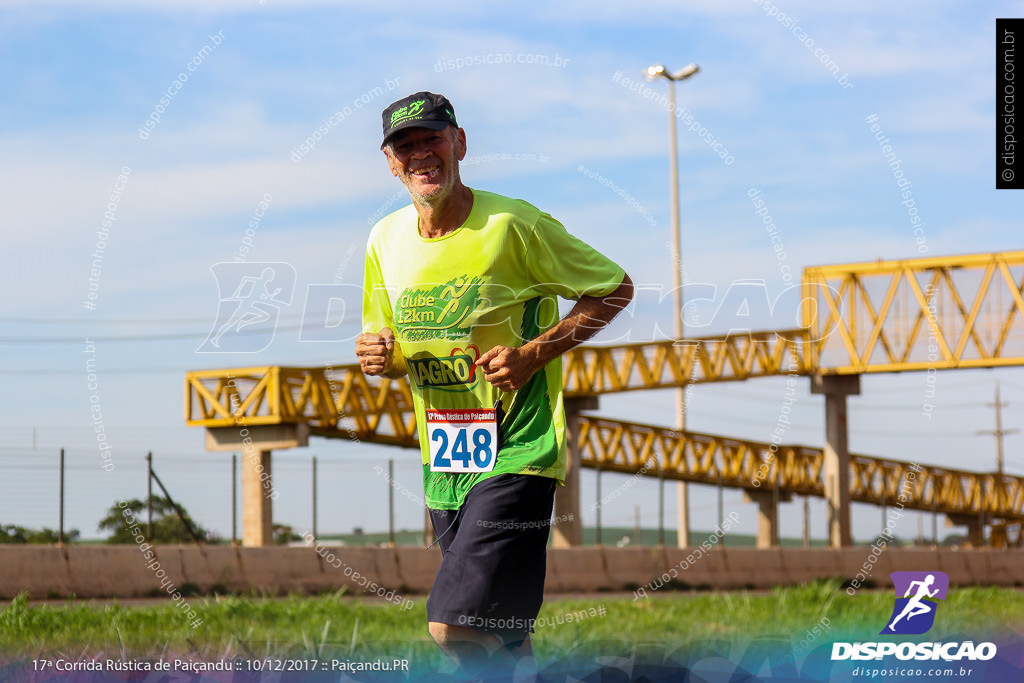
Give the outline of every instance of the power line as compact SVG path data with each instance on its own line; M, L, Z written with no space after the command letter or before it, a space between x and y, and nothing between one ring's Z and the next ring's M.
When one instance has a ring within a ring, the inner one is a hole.
M209 331L205 332L153 335L145 336L135 335L100 337L90 338L89 342L130 342L135 343L149 341L165 341L195 339L206 339L209 335ZM0 338L0 344L83 343L82 335L77 335L73 337L10 337ZM235 335L273 334L278 331L286 332L291 331L297 331L304 329L302 325L281 326L266 327L253 330L236 330ZM361 323L356 320L339 323L337 327L354 325L358 327Z
M0 369L0 375L21 376L63 376L84 374L82 369L65 369L42 368L38 369ZM112 369L106 368L99 370L96 374L130 374L134 375L149 374L158 374L183 373L188 372L189 368L118 368Z
M0 324L38 324L42 325L59 324L82 325L90 327L96 326L113 325L178 325L185 324L210 325L214 320L209 317L199 318L126 318L122 319L110 318L46 318L24 317L0 317ZM283 312L279 314L279 319L307 318L327 315L327 312Z
M972 433L963 431L934 431L932 430L912 432L903 432L864 430L854 430L850 434L863 435L872 435L898 437L912 438L919 439L923 436L943 436L962 437L975 436Z
M210 318L172 319L103 319L81 318L38 318L16 317L0 317L0 324L38 324L42 325L59 324L79 324L87 326L120 325L167 325L190 324L210 324Z
M878 411L905 410L920 411L920 407L906 404L868 404L858 401L850 403L850 411ZM771 400L779 401L782 396L748 392L733 391L728 397L721 397L727 400L744 400L752 402L762 402ZM943 408L959 408L982 407L988 405L983 402L969 402L971 403L943 404Z

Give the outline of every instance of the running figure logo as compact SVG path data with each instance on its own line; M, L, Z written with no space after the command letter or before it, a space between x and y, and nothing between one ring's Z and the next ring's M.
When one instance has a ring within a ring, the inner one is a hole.
M922 572L903 571L890 573L896 593L895 605L888 624L880 633L910 635L923 634L932 628L938 604L937 600L944 600L948 589L949 579L945 573L938 571Z
M210 266L218 284L219 300L217 316L208 336L195 352L200 353L225 353L230 352L253 353L261 351L269 346L274 337L281 306L290 306L297 276L294 269L289 263L251 263L223 262Z

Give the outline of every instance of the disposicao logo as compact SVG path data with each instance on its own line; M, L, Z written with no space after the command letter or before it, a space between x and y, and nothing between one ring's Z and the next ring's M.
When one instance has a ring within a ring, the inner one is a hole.
M940 600L945 600L950 580L945 573L938 571L902 571L890 573L896 595L894 607L885 627L879 635L915 635L924 634L932 628ZM831 660L879 660L893 655L900 660L984 661L992 659L997 653L997 647L991 642L975 643L971 641L957 642L833 642Z
M880 633L887 634L916 635L926 633L933 626L939 600L945 600L949 583L948 575L939 571L921 572L902 571L890 573L896 594L896 599L892 614L887 625Z

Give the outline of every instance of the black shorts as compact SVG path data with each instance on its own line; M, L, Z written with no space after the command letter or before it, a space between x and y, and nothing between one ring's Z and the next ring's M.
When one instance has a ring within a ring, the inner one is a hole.
M443 554L442 562L427 601L427 621L474 628L496 635L506 644L513 644L528 637L541 606L546 570L546 551L557 480L533 475L500 474L475 484L458 510L429 510L433 527Z

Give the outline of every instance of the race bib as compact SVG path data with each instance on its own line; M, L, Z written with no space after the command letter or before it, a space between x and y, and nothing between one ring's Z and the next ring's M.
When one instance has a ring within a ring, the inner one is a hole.
M497 442L497 411L493 409L474 409L470 410L426 410L426 426L429 439L430 467L431 472L450 472L454 473L487 472L493 470L496 460Z

